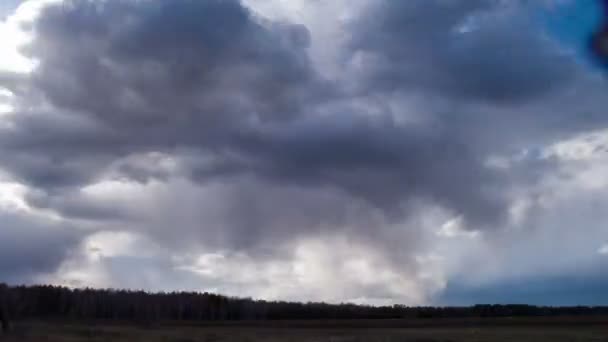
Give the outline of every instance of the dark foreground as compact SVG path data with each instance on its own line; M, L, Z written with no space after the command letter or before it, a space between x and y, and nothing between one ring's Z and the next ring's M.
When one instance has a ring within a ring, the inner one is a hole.
M93 323L23 322L15 323L11 333L0 340L5 341L158 341L172 342L203 341L245 341L250 342L265 341L322 342L377 341L381 342L406 341L432 342L437 341L477 341L532 342L589 341L608 342L608 318L561 318L511 318L461 319L378 320L318 321L244 322L188 325L182 324L165 324L148 326L97 322Z

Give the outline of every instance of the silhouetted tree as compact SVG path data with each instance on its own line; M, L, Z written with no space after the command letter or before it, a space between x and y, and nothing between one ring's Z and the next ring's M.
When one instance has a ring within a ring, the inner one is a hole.
M106 289L72 289L64 287L46 286L24 286L8 287L4 286L0 292L1 315L4 327L8 328L8 316L15 319L48 318L90 320L96 319L130 321L148 324L152 322L164 320L175 321L260 320L317 319L373 319L475 317L493 317L583 315L608 315L608 307L540 307L525 305L478 305L470 307L409 307L401 305L385 306L375 306L348 304L302 303L256 300L248 298L237 298L208 293L180 292L162 293Z
M0 284L0 322L3 334L4 333L8 332L10 328L9 322L8 303L8 287L4 284Z

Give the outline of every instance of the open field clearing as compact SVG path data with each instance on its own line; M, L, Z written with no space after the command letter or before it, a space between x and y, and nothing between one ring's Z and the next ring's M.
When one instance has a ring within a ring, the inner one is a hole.
M568 341L608 341L608 320L599 318L554 318L518 318L516 319L442 319L422 320L300 321L248 322L191 325L177 324L150 325L105 324L100 322L85 324L38 322L20 322L15 324L11 333L3 341L160 341L175 342L200 341L219 342L223 341L274 342L284 341L303 342L322 342L326 341L337 342L376 341L380 342L407 341L431 342L438 341L467 341L528 342L549 341L553 342Z

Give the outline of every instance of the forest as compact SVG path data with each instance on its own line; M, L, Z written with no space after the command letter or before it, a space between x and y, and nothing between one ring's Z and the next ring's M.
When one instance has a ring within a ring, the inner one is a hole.
M468 307L413 307L402 305L380 306L357 305L348 303L334 304L309 302L305 303L258 300L224 296L210 293L182 292L162 292L154 293L141 291L106 289L74 289L66 287L45 285L41 286L16 286L0 285L0 314L4 320L51 319L135 321L140 322L169 321L239 321L246 320L375 319L433 318L504 317L608 316L608 306L546 307L523 305L476 305Z

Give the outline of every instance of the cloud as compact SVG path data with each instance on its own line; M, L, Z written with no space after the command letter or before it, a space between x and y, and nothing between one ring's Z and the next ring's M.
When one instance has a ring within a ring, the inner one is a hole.
M72 0L46 6L28 25L20 25L32 38L21 51L36 66L31 70L1 71L0 81L8 111L0 117L0 168L25 189L21 200L33 210L51 213L71 226L90 228L84 236L41 228L26 239L32 243L47 233L66 243L66 251L78 247L77 256L60 253L31 273L52 271L54 280L104 286L153 286L163 273L172 275L160 288L207 287L238 295L250 283L250 294L280 298L426 302L454 280L471 277L470 286L508 280L512 275L540 272L553 257L541 244L551 238L551 227L577 224L572 203L552 195L565 190L581 203L602 197L603 182L582 182L583 172L561 152L582 134L605 126L606 83L553 40L531 18L528 6L488 0L454 1L381 1L335 2L338 19L322 25L312 14L328 11L321 2L281 4L231 0L125 1ZM596 258L598 245L588 248L591 239L571 237L564 247L579 261L596 265L577 251L587 248ZM110 243L100 243L104 256L89 248L91 242L123 240L134 252L107 255ZM264 271L235 284L229 273L241 266ZM535 249L542 251L542 261L513 271L509 265L531 256ZM146 274L140 285L128 279L133 269ZM204 264L209 255L219 255L220 269ZM297 288L264 282L264 277L274 277ZM593 240L601 237L600 229L586 228ZM601 216L584 221L595 228ZM135 240L155 250L150 256ZM302 23L293 7L302 7ZM304 263L303 274L291 268Z
M353 25L354 34L351 45L356 57L362 57L362 68L376 91L426 91L469 101L476 101L501 105L519 103L536 99L568 83L575 75L574 61L547 38L517 1L508 6L492 0L469 1L416 1L403 2L382 1L371 5L371 12Z
M211 253L180 254L174 250L166 249L142 235L138 235L131 232L100 232L90 236L77 253L78 257L66 262L56 274L48 278L49 282L74 286L92 285L102 287L144 288L159 291L185 290L218 292L228 295L245 296L275 300L298 300L302 301L321 300L336 302L345 301L384 304L390 304L395 300L412 303L423 303L430 292L440 290L443 286L441 280L430 278L423 274L404 272L393 264L387 262L381 253L362 244L337 235L320 239L315 238L303 240L293 245L293 254L282 258L261 259L245 254L228 251ZM138 270L138 278L133 277L133 270Z
M0 277L3 281L12 283L31 282L41 275L54 273L62 263L78 245L84 234L60 222L53 222L43 217L38 218L30 214L0 210Z
M263 24L236 1L216 1L204 2L182 1L175 3L105 2L76 1L58 6L49 6L34 26L36 37L28 47L28 56L40 62L35 71L16 82L24 86L19 100L26 101L16 109L21 114L14 117L14 130L4 133L3 145L28 150L30 156L39 154L34 158L12 160L16 172L32 183L46 187L86 183L109 161L134 154L170 150L182 146L199 148L201 155L221 147L225 139L251 120L287 119L299 110L298 103L314 93L314 75L305 53L308 42L308 33L304 27L286 24L270 23ZM49 106L31 108L35 99L41 99ZM36 170L46 167L45 175L37 175ZM6 87L16 91L14 84L5 83Z
M34 71L17 82L21 85L16 114L10 117L11 128L4 132L1 142L4 150L24 152L6 157L6 168L22 181L48 191L82 186L102 177L106 166L120 160L158 152L193 159L188 167L194 179L203 182L228 176L253 174L270 182L319 187L336 187L386 210L401 207L417 197L443 205L476 221L499 215L500 197L475 188L472 183L491 183L496 177L482 166L479 157L469 150L468 142L425 126L411 127L394 122L388 115L378 119L347 104L331 82L323 81L311 64L307 52L310 41L308 30L304 26L263 20L235 1L159 3L137 2L95 3L87 1L74 1L63 5L48 7L34 26L36 37L26 50L40 64ZM446 181L442 170L448 170L463 180L457 183ZM123 175L145 179L141 171L136 175L126 166ZM6 82L6 87L17 93L15 85ZM44 104L32 108L35 99ZM460 200L466 192L469 201Z
M453 236L436 245L437 252L447 258L442 268L448 272L446 290L435 300L439 303L454 304L500 302L516 302L548 305L601 304L607 302L600 290L606 281L603 270L606 266L606 259L598 252L608 233L605 227L606 216L600 209L608 200L606 196L606 155L603 148L607 133L603 130L581 135L546 148L545 153L559 161L550 172L545 172L543 180L520 194L520 200L513 203L514 220L499 232L478 236L474 239L460 239L457 244L452 242Z

